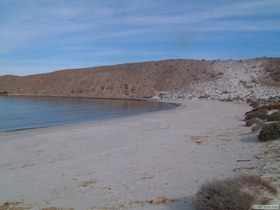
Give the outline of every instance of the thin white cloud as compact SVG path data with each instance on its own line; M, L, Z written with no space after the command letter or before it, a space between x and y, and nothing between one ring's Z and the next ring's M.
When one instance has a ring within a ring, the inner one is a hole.
M137 43L142 42L152 42L176 40L182 34L188 33L197 39L199 33L238 32L257 32L280 31L280 1L272 0L223 1L217 0L213 1L153 0L124 0L120 1L108 0L62 0L58 1L52 0L2 0L0 4L0 54L4 55L31 50L42 50L49 49L60 51L53 55L48 55L48 59L54 59L59 52L69 57L72 52L82 53L80 57L102 57L107 57L132 53L128 46L124 45L122 50L117 42ZM1 12L8 8L9 12ZM154 52L161 52L155 48ZM103 47L107 44L112 46Z
M33 41L37 39L43 39L49 36L57 36L58 40L60 35L74 33L88 33L93 34L90 39L102 38L127 37L133 35L142 35L147 33L177 32L183 27L188 28L188 30L193 32L197 31L240 30L280 30L279 19L275 20L260 20L256 21L254 17L250 18L244 18L244 20L234 20L244 16L249 17L258 14L267 15L280 14L280 3L273 0L264 1L234 2L224 6L211 7L204 11L199 10L191 11L192 7L186 7L186 14L172 14L153 15L151 10L149 15L144 15L138 11L141 4L134 1L128 1L127 8L123 8L119 7L115 8L104 7L94 3L88 5L75 3L69 4L59 4L58 6L51 1L51 3L40 4L41 1L35 5L29 4L30 8L26 10L26 6L11 18L11 23L1 27L0 38L4 43L9 43L11 48ZM8 50L9 45L1 45L0 52ZM166 6L157 2L159 9L167 10ZM219 19L230 18L234 18L224 21ZM115 17L119 12L122 16ZM153 3L153 7L149 8L155 8L156 3Z
M193 24L204 23L205 25L209 22L212 23L215 21L219 21L219 19L232 18L238 19L246 17L251 17L250 21L245 19L244 23L249 22L257 24L259 23L254 19L254 15L264 15L271 16L274 14L279 16L280 12L280 2L269 0L267 1L253 1L244 3L236 2L223 6L219 6L212 8L207 8L207 10L200 10L196 11L186 12L188 14L175 14L171 16L167 15L155 16L151 15L143 17L141 16L132 17L122 21L126 23L143 26L148 25L160 26L173 24L177 25L186 24ZM280 30L279 24L274 26L274 30ZM197 30L202 30L201 28ZM244 30L244 28L241 29Z

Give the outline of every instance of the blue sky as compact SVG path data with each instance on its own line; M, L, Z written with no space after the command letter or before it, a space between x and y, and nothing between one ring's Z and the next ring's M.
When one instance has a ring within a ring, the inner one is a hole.
M280 0L211 0L207 1L199 0L0 0L0 75L10 74L19 75L35 74L63 69L95 66L144 61L180 58L203 59L241 59L266 56L273 57L280 57Z

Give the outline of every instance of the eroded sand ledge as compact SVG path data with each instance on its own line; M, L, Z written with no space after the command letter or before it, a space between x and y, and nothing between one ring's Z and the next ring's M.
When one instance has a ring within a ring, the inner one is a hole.
M23 201L29 204L35 209L54 206L64 208L87 209L100 209L104 207L115 209L187 209L192 197L203 182L211 179L231 176L237 173L234 169L254 164L254 155L262 149L264 145L256 143L256 135L250 133L250 129L244 126L243 113L249 110L249 106L245 104L229 103L214 101L184 100L175 100L184 105L173 110L107 121L42 129L0 134L0 196L0 204L9 201ZM148 202L163 195L168 199L165 204L155 205ZM242 159L251 160L251 162L236 162Z

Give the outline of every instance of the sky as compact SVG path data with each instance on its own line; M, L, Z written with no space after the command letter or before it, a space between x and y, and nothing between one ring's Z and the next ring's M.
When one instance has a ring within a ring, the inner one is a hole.
M244 59L258 57L280 57L280 0L161 0L0 0L0 75L25 75L36 74L64 69L99 66L104 65L170 59Z

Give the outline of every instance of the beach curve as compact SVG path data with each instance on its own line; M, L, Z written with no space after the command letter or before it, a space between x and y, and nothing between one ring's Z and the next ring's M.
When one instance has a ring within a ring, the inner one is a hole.
M242 121L243 115L249 108L247 104L229 103L213 101L177 99L177 100L168 101L183 104L176 109L130 117L89 123L0 134L1 151L0 169L1 203L9 201L23 201L29 203L32 208L52 207L82 209L100 209L104 208L117 209L190 209L191 198L203 182L215 178L227 177L239 173L234 169L246 166L247 162L238 162L239 159L250 159L254 163L253 156L261 150L262 145L256 144L256 140Z

